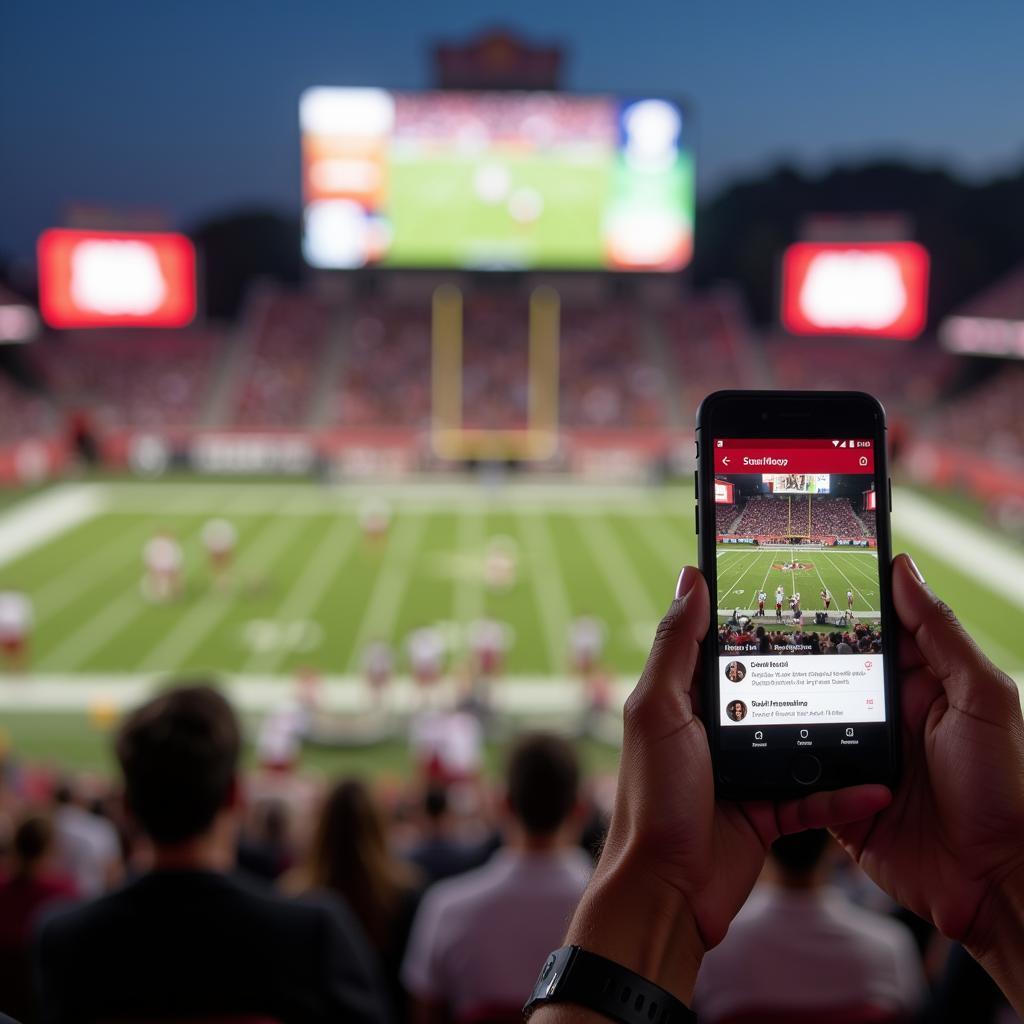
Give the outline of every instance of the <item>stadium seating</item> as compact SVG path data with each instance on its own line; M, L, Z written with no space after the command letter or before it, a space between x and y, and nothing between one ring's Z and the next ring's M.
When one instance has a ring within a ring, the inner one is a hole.
M1024 463L1024 365L1007 365L981 384L944 405L941 411L929 418L924 427L925 436L1007 461Z
M57 418L51 401L45 396L27 391L5 376L0 375L0 442L14 442L49 437L57 427Z
M664 374L659 369L644 338L642 318L635 307L625 303L612 303L601 307L563 308L560 375L561 417L563 425L571 427L613 427L656 428L664 426L666 419Z
M739 517L740 513L739 507L735 505L716 505L716 529L718 533L723 533L734 532L730 529Z
M333 397L327 420L329 424L348 427L425 427L429 421L431 402L431 342L429 305L405 305L377 300L361 300L355 306L350 329L348 348L333 390Z
M748 500L735 532L747 534L785 536L829 536L858 537L866 535L864 524L855 514L848 498L795 495L787 500L785 496L773 497L755 497Z
M301 291L289 292L271 293L254 318L257 322L249 339L250 350L243 366L236 409L233 419L235 426L258 427L299 427L306 424L311 414L315 389L320 379L320 366L326 350L328 318L328 308L312 295Z
M136 330L93 332L72 332L48 336L32 347L31 354L59 406L90 408L105 428L158 429L193 425L199 416L210 385L212 370L221 354L221 335L215 330L198 328L178 331Z

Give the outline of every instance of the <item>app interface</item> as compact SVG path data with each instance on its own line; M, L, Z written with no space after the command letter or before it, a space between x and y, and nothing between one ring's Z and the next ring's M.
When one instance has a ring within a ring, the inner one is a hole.
M859 745L866 731L857 724L884 723L886 713L882 651L889 638L882 635L879 567L875 525L876 503L873 442L866 438L818 439L713 439L716 535L719 716L725 738L731 729L755 729L755 747L771 727L788 726L798 744L814 745L810 726L827 725L839 744Z

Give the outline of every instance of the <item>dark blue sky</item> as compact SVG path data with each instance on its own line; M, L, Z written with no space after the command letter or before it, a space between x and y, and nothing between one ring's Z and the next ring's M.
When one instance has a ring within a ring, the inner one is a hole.
M980 6L948 0L781 0L627 0L617 3L570 0L440 0L430 3L341 0L207 0L113 2L109 0L7 0L0 35L0 252L29 255L37 232L59 222L69 201L157 208L177 226L232 205L255 203L298 208L297 95L310 84L375 84L414 88L430 84L429 42L507 23L541 40L563 42L570 49L566 86L581 90L648 90L689 97L696 115L700 185L706 191L785 158L816 169L836 160L895 154L946 165L966 175L985 175L1024 163L1024 60L1024 2L991 0Z

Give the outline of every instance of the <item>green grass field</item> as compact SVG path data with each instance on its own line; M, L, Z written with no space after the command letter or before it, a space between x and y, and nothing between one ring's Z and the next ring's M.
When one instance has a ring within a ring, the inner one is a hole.
M696 559L691 490L684 487L647 488L522 484L487 490L466 483L334 488L305 483L174 482L73 484L46 490L0 507L0 588L25 590L33 599L36 617L30 673L0 679L0 721L9 741L20 754L81 766L104 766L110 720L169 674L214 673L227 683L249 717L288 692L295 668L311 664L323 673L338 708L357 708L365 690L359 678L360 652L371 638L388 638L401 653L410 630L437 623L447 638L453 670L464 661L465 625L484 614L507 623L512 639L503 691L538 722L558 713L579 690L566 673L566 638L571 618L587 612L607 623L606 661L624 693L641 668L658 619L668 605L680 566ZM1020 679L1024 678L1024 632L1008 628L1021 606L1015 585L1021 551L984 535L973 523L909 491L903 501L913 519L896 519L896 548L910 548L933 587L945 597L996 662ZM844 605L848 579L856 584L860 611L870 607L873 554L824 551L797 554L814 565L799 582L806 611L816 609L820 573L837 603ZM185 594L168 604L152 604L140 590L143 543L159 528L172 528L186 554ZM774 564L789 560L789 552L729 549L721 599L736 606L763 587L774 593ZM227 588L214 588L199 543L200 526L213 515L230 518L239 531L238 560ZM489 590L482 570L488 543L497 536L512 538L518 551L518 580L505 593ZM370 755L327 751L310 754L310 763L324 769L358 763L368 770L400 771L407 757L399 743ZM386 496L395 513L386 542L370 544L359 530L358 511L368 495ZM613 764L614 753L592 749L593 763Z
M735 608L752 614L757 609L756 596L760 590L766 593L765 611L770 621L774 623L776 587L781 585L784 591L783 614L791 624L789 597L795 592L800 592L805 628L813 622L813 613L823 609L820 591L826 588L831 594L830 616L841 614L847 609L847 592L853 590L853 615L870 620L877 618L879 611L878 561L876 552L863 549L816 549L796 547L776 550L733 546L720 546L717 555L719 578L718 619L723 623ZM786 564L799 565L804 568L783 569Z

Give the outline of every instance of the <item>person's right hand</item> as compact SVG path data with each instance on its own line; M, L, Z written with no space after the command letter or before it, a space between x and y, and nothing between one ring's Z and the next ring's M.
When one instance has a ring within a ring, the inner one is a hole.
M1024 901L1024 725L1017 688L1007 675L992 664L963 629L950 608L928 589L909 556L899 555L893 564L893 595L900 624L899 658L902 687L903 776L889 806L869 819L836 827L833 833L864 870L898 902L934 924L944 935L961 942L985 965L997 946L1006 946L1010 934L1015 945L1024 930L1007 922L1008 911L1019 912ZM1024 958L1024 948L1019 948L1018 973Z

